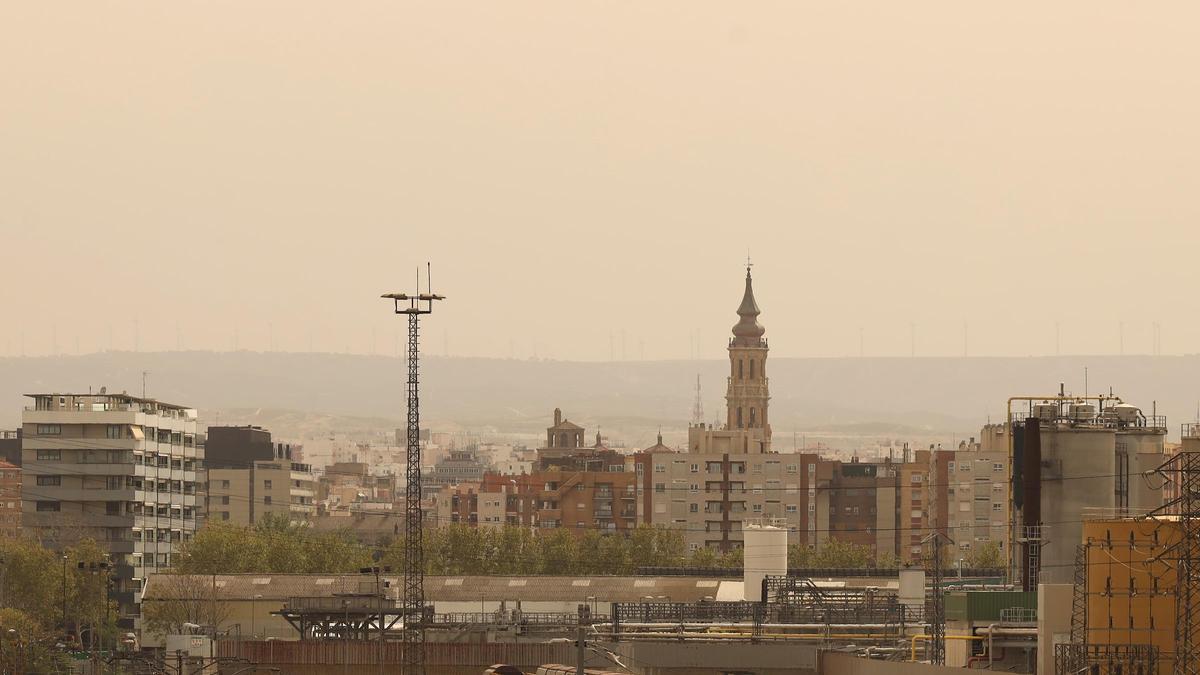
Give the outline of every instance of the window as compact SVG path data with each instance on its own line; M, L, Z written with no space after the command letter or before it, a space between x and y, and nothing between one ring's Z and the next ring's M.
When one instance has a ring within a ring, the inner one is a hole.
M220 483L220 487L223 489L229 489L230 487L230 481L228 480L221 480Z
M121 439L125 437L125 429L124 425L107 425L106 430L106 438L111 439Z
M56 476L37 476L36 484L39 486L57 486L61 485L61 476L54 475Z
M655 493L664 493L666 488L665 483L655 483Z
M691 503L689 506L689 512L693 513L697 513L699 509L698 508L698 504L696 503Z
M911 477L911 482L914 484L918 484L922 482L923 478L922 474L913 474Z
M109 501L111 502L106 502L106 515L121 515L121 502Z
M222 496L221 499L221 504L224 505L229 505L230 503L230 497L228 496Z
M996 472L1002 472L1004 469L1004 465L1001 463L993 463L993 471Z
M61 450L57 450L39 449L37 452L37 459L44 461L56 461L61 460Z
M798 509L797 505L791 504L787 504L785 508L786 513L797 513Z
M761 513L762 511L762 505L760 504L754 504L752 507L752 511L756 513Z
M749 379L753 380L755 377L755 363L756 363L754 359L749 359Z
M949 461L947 465L948 469L948 471L954 471L955 466L955 462L953 461Z
M968 472L971 470L971 466L969 462L964 462L959 465L960 472Z
M693 473L698 473L699 469L699 465L694 463L690 465L690 472Z
M1005 504L998 502L992 504L992 510L998 512L1003 510L1004 505Z
M61 435L61 425L57 424L38 424L36 428L37 435L41 436L50 435Z
M786 465L786 469L787 473L792 474L796 474L798 471L798 465L794 464Z
M38 501L36 504L36 510L39 512L56 512L60 511L61 503L57 501Z
M661 473L665 472L665 465L663 464L656 464L654 469L655 473Z
M270 496L264 496L263 501L264 505L268 505L272 504L272 497ZM580 508L584 507L582 503L579 504Z
M265 480L263 481L264 485L264 489L268 489L266 490L272 489L272 480Z

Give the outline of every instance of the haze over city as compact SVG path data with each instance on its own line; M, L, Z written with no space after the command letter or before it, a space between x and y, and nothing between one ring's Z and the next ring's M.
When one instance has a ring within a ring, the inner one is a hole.
M777 356L910 356L1191 353L1200 342L1200 316L1189 304L1197 215L1197 85L1193 4L1066 3L1030 8L953 3L834 5L760 3L734 11L723 3L508 3L470 8L442 3L328 5L120 2L77 6L67 15L37 3L10 3L0 11L1 89L0 227L9 254L0 269L7 320L0 332L2 356L123 350L279 350L395 354L399 328L376 296L412 287L415 268L433 260L435 289L452 299L425 336L431 354L572 360L721 358L741 263L751 255Z
M301 0L44 3L9 0L0 14L0 675L346 675L961 675L968 670L1043 675L1200 675L1200 326L1195 260L1200 243L1200 7L1196 3L726 2L703 0L314 3Z

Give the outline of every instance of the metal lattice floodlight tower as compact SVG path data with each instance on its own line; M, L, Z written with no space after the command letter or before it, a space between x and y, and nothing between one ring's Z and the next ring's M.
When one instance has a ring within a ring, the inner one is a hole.
M419 397L419 317L432 312L433 301L445 298L432 293L427 272L427 293L421 295L418 271L417 293L413 295L392 293L381 296L394 301L394 313L408 315L407 372L407 447L405 517L405 554L403 566L403 592L400 611L404 624L403 632L402 671L405 675L424 675L425 669L424 595L423 586L423 531Z

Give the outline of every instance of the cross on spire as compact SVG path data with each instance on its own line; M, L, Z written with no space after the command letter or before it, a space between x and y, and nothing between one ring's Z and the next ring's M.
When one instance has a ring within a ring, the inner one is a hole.
M751 262L751 258L748 250L746 261L746 269L749 274L751 267L752 269L753 263Z

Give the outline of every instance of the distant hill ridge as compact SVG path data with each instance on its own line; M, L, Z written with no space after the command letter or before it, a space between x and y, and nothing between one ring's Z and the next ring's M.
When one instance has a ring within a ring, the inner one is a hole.
M1053 393L1063 381L1070 392L1082 393L1085 365L1093 392L1113 390L1129 402L1168 416L1173 438L1180 422L1194 420L1200 393L1200 356L1086 356L1010 358L771 358L771 419L777 438L796 429L870 430L913 429L974 434L988 418L1001 419L1007 396ZM404 362L394 357L306 353L239 352L111 352L79 356L0 358L0 428L16 426L26 392L88 390L88 386L140 392L142 371L148 371L149 396L189 404L204 410L266 408L378 419L381 425L401 420L404 404ZM690 419L696 374L701 376L707 418L722 417L727 364L723 360L594 362L544 361L429 356L423 360L422 395L424 419L535 432L546 425L553 407L561 407L572 420L609 419L682 428Z

